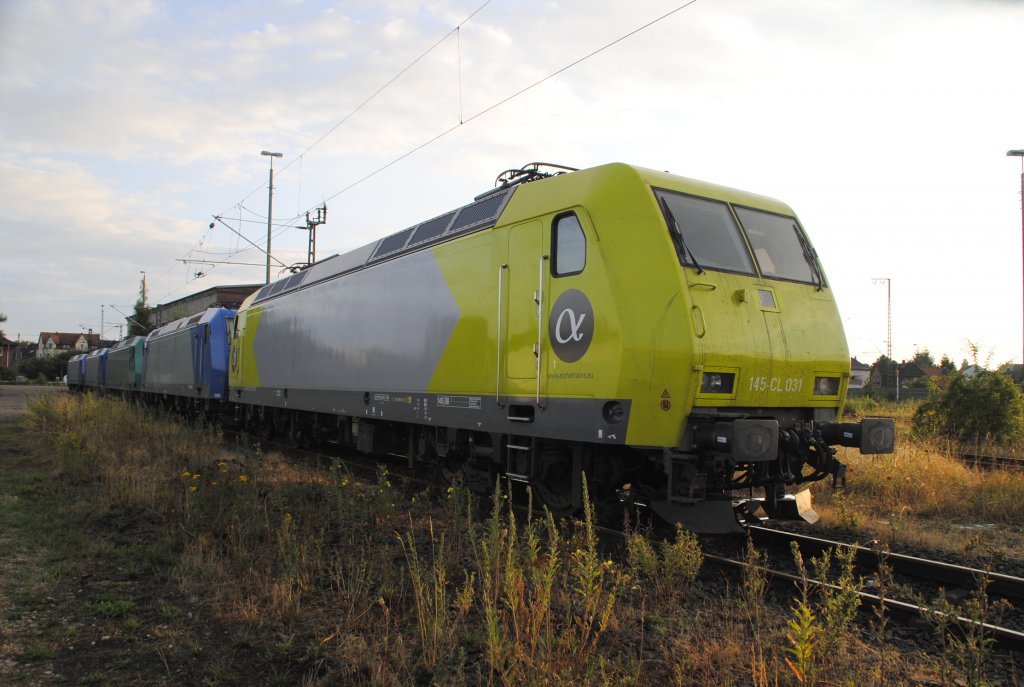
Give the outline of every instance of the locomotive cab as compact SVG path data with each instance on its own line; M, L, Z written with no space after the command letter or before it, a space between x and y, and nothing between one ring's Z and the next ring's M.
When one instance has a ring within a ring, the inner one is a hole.
M835 445L854 447L866 454L891 453L894 448L894 420L875 417L858 423L838 423L849 380L849 356L837 309L818 257L794 213L781 203L724 189L686 189L651 186L679 264L681 289L688 307L695 395L679 446L665 450L666 488L663 498L652 500L652 508L662 516L705 531L720 523L731 529L721 513L735 505L749 518L762 506L769 516L816 520L807 495L786 496L785 489L830 477L834 485L845 483L845 465L836 459ZM735 503L732 494L745 492L747 497ZM762 489L765 496L754 498L754 489Z

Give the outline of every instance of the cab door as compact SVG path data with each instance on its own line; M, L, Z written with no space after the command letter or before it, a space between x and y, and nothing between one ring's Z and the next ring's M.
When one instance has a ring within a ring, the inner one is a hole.
M543 352L542 322L546 305L547 281L545 227L541 220L535 220L511 228L509 232L507 258L505 262L507 297L504 309L507 313L507 326L504 336L504 372L501 392L506 396L534 396L535 403L539 403Z
M509 238L506 266L508 273L507 332L505 340L505 362L504 396L532 396L534 405L543 406L548 390L548 370L558 362L574 363L585 354L593 338L594 316L590 302L580 289L582 276L586 263L586 236L577 211L566 211L544 220L536 220L512 229Z

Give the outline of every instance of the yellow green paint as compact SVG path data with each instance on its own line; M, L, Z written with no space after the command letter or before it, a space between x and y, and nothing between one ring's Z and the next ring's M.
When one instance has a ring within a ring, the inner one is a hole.
M538 394L537 356L538 332L536 294L542 298L539 393L542 398L590 398L627 400L632 402L627 444L641 446L677 445L693 406L755 408L788 407L840 407L849 376L849 357L838 313L829 289L818 291L812 286L681 267L651 187L664 188L791 216L793 211L781 202L737 190L614 163L518 187L496 226L429 249L459 309L458 319L426 391L528 399ZM560 360L551 349L547 331L551 305L569 288L585 293L594 311L594 335L586 354L572 364ZM552 277L550 263L552 222L565 211L576 212L587 240L586 268L579 275ZM256 307L241 310L231 372L232 387L260 386L253 344L263 309ZM703 372L735 373L735 387L730 395L699 394ZM831 375L842 379L838 396L813 397L814 377ZM777 307L764 306L757 291L770 292Z
M238 312L236 321L237 337L232 339L232 345L229 370L229 383L231 388L254 388L260 386L259 375L254 346L255 339L263 311L262 306L245 308L243 303L243 308Z

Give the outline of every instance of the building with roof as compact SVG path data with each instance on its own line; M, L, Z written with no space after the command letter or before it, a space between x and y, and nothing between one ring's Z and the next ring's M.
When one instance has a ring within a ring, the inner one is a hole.
M211 307L222 307L236 310L247 297L264 285L260 284L242 285L216 286L171 302L154 306L152 312L152 324L154 329L179 319L201 313Z
M17 361L17 343L0 336L0 367L13 367Z
M861 389L868 385L870 381L871 371L871 366L861 362L855 357L851 357L851 375L848 388L853 389Z
M66 351L86 352L99 347L104 343L101 339L99 334L94 334L91 329L86 333L48 332L40 332L37 344L37 357L52 357Z

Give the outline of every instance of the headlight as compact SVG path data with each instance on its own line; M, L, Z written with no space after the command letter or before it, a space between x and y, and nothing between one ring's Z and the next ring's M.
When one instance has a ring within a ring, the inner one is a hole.
M814 388L813 394L817 396L835 396L839 394L840 379L837 377L815 377Z
M701 391L702 394L732 394L735 380L735 374L722 372L706 372L702 374Z

